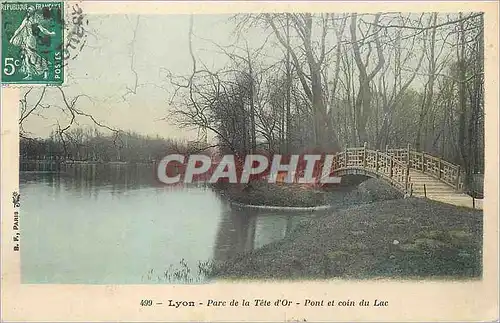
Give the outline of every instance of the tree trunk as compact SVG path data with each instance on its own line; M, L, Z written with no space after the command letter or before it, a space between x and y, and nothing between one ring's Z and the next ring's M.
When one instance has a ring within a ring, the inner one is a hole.
M458 145L461 156L461 165L465 171L465 177L464 181L466 189L470 186L471 174L470 160L468 154L468 144L466 141L466 121L467 117L466 94L466 85L465 81L466 77L465 48L465 37L464 24L463 19L459 24L458 43L459 41L458 52L458 64L459 84L458 82L459 90L459 114ZM462 19L462 12L458 16Z
M289 15L287 12L286 17L286 25L287 23L286 38L287 43L286 50L286 143L285 148L286 153L290 153L291 125L291 85L292 81L291 79L290 56L290 40L289 27L290 29L289 22Z
M421 136L423 124L426 116L429 111L430 111L432 103L434 91L434 86L436 70L435 51L435 46L436 28L432 29L430 48L429 69L428 73L429 73L428 81L425 88L424 96L422 99L422 106L419 117L419 121L415 141L415 149L420 152L421 148ZM436 25L437 19L437 13L433 13L432 25Z

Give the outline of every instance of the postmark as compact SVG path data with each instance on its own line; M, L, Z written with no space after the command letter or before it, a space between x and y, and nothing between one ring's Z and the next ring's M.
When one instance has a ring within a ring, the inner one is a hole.
M64 81L63 59L64 29L62 17L64 10L63 2L8 2L4 2L1 7L2 23L2 83L9 84L32 84L61 85Z
M87 43L88 32L87 28L88 24L88 19L81 7L78 3L74 3L67 7L65 21L64 20L65 38L63 52L64 65L66 66L70 60L76 59Z

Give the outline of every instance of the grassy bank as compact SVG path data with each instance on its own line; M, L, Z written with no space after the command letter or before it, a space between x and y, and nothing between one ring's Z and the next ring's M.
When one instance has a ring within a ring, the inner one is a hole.
M374 179L367 179L362 176L351 176L345 178L340 185L334 185L327 187L314 187L297 184L270 184L265 181L255 181L248 184L215 184L214 189L228 200L248 205L255 205L291 207L311 207L330 204L339 207L344 207L356 204L382 199L402 198L402 194L384 182Z
M299 279L336 277L361 279L379 277L416 277L479 277L482 272L481 262L482 256L482 212L453 206L429 200L410 198L408 199L387 199L337 210L331 214L303 222L295 231L284 239L248 253L242 254L224 263L220 263L212 268L211 276L219 278L275 279Z
M301 185L295 184L270 184L264 181L255 181L248 184L222 184L215 187L218 192L228 200L243 204L252 205L280 206L287 207L309 207L327 204L326 194L325 190L308 188Z

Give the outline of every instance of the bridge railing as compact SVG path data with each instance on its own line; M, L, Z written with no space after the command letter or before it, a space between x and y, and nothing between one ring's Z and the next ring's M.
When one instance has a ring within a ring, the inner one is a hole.
M387 149L387 152L396 159L402 161L409 163L410 168L418 170L435 178L443 182L457 190L463 190L463 179L464 177L459 165L455 165L440 158L431 155L425 152L418 152L408 148L404 149Z
M365 147L347 148L342 152L337 153L334 159L333 166L334 170L351 168L360 169L365 169L385 178L400 189L411 194L412 188L411 179L409 175L410 168L418 170L435 178L458 190L463 190L463 175L459 165L456 165L424 152L418 152L410 149L410 147L399 149L387 149L382 151L367 149L365 143Z
M415 169L419 170L436 178L454 188L457 190L463 189L463 178L464 178L459 165L455 165L438 157L436 157L424 152L410 151L410 166Z
M374 153L376 161L378 159L375 163L375 169L377 173L385 177L391 181L394 185L401 189L405 191L409 191L409 186L408 169L405 163L399 159L392 156L386 153L378 151L370 151L369 155Z

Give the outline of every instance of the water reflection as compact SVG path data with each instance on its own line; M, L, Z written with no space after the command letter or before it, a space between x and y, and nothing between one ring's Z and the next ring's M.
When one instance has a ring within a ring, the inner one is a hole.
M222 261L235 256L239 253L252 250L282 239L287 235L290 234L299 222L312 216L311 213L297 213L299 212L288 213L284 211L271 211L248 208L233 205L222 211L217 236L215 243L214 259Z
M209 188L202 186L165 187L156 183L152 167L95 167L77 168L61 174L44 174L22 173L20 177L22 200L21 212L22 218L21 227L23 239L21 247L22 279L24 283L84 283L107 284L148 283L195 283L204 282L199 268L200 264L212 259L225 260L239 253L258 248L280 239L289 234L300 220L312 214L273 212L232 206Z

